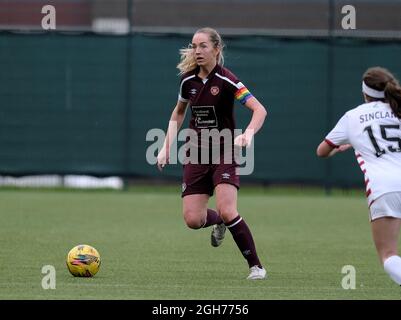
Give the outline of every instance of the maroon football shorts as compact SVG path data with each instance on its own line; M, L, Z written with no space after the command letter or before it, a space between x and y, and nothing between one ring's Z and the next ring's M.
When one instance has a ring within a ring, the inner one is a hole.
M237 165L236 163L228 164L220 163L222 164L187 164L183 166L184 168L182 190L182 197L192 194L207 194L212 196L214 192L214 188L219 184L224 183L232 184L239 190L240 179L236 172Z

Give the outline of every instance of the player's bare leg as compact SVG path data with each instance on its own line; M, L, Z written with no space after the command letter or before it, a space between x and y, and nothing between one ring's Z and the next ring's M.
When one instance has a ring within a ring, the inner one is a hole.
M214 225L221 224L222 220L216 211L207 208L209 197L209 195L205 194L196 194L192 195L188 195L183 198L183 209L184 219L188 227L194 229L205 228Z
M207 208L209 197L209 195L205 194L195 194L191 195L183 196L183 210L184 220L188 227L192 229L198 229L203 227L207 219Z
M399 234L401 223L401 219L390 217L383 217L375 220L371 222L371 226L373 238L377 251L379 257L383 265L385 270L389 275L397 284L401 285L401 258L398 254L398 248L397 250Z

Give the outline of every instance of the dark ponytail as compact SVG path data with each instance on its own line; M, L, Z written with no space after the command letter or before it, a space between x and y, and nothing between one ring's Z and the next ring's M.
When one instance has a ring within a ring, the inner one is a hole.
M385 95L386 99L390 105L392 110L394 114L397 118L401 119L401 88L397 81L390 81L386 84L385 91Z
M401 119L401 88L398 81L390 71L384 68L380 67L374 67L367 69L363 76L363 81L372 89L380 91L384 91L385 99L371 97L367 95L368 101L375 101L377 100L389 103L392 110L394 114L397 118Z

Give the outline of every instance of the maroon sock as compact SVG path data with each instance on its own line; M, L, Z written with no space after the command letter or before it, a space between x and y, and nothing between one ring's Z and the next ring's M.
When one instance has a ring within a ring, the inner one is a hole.
M247 261L250 268L251 267L256 265L262 267L256 252L255 244L251 233L247 225L243 219L239 215L231 221L226 224L232 235L234 240L236 243L242 254Z
M203 228L209 227L209 226L217 224L221 224L223 222L218 213L215 211L211 209L207 209L207 216L205 224L204 223Z

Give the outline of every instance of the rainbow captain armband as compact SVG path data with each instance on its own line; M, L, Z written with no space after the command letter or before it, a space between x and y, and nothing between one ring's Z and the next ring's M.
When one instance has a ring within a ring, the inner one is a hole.
M241 102L241 104L245 104L247 100L253 96L246 87L242 85L235 93L235 99Z

